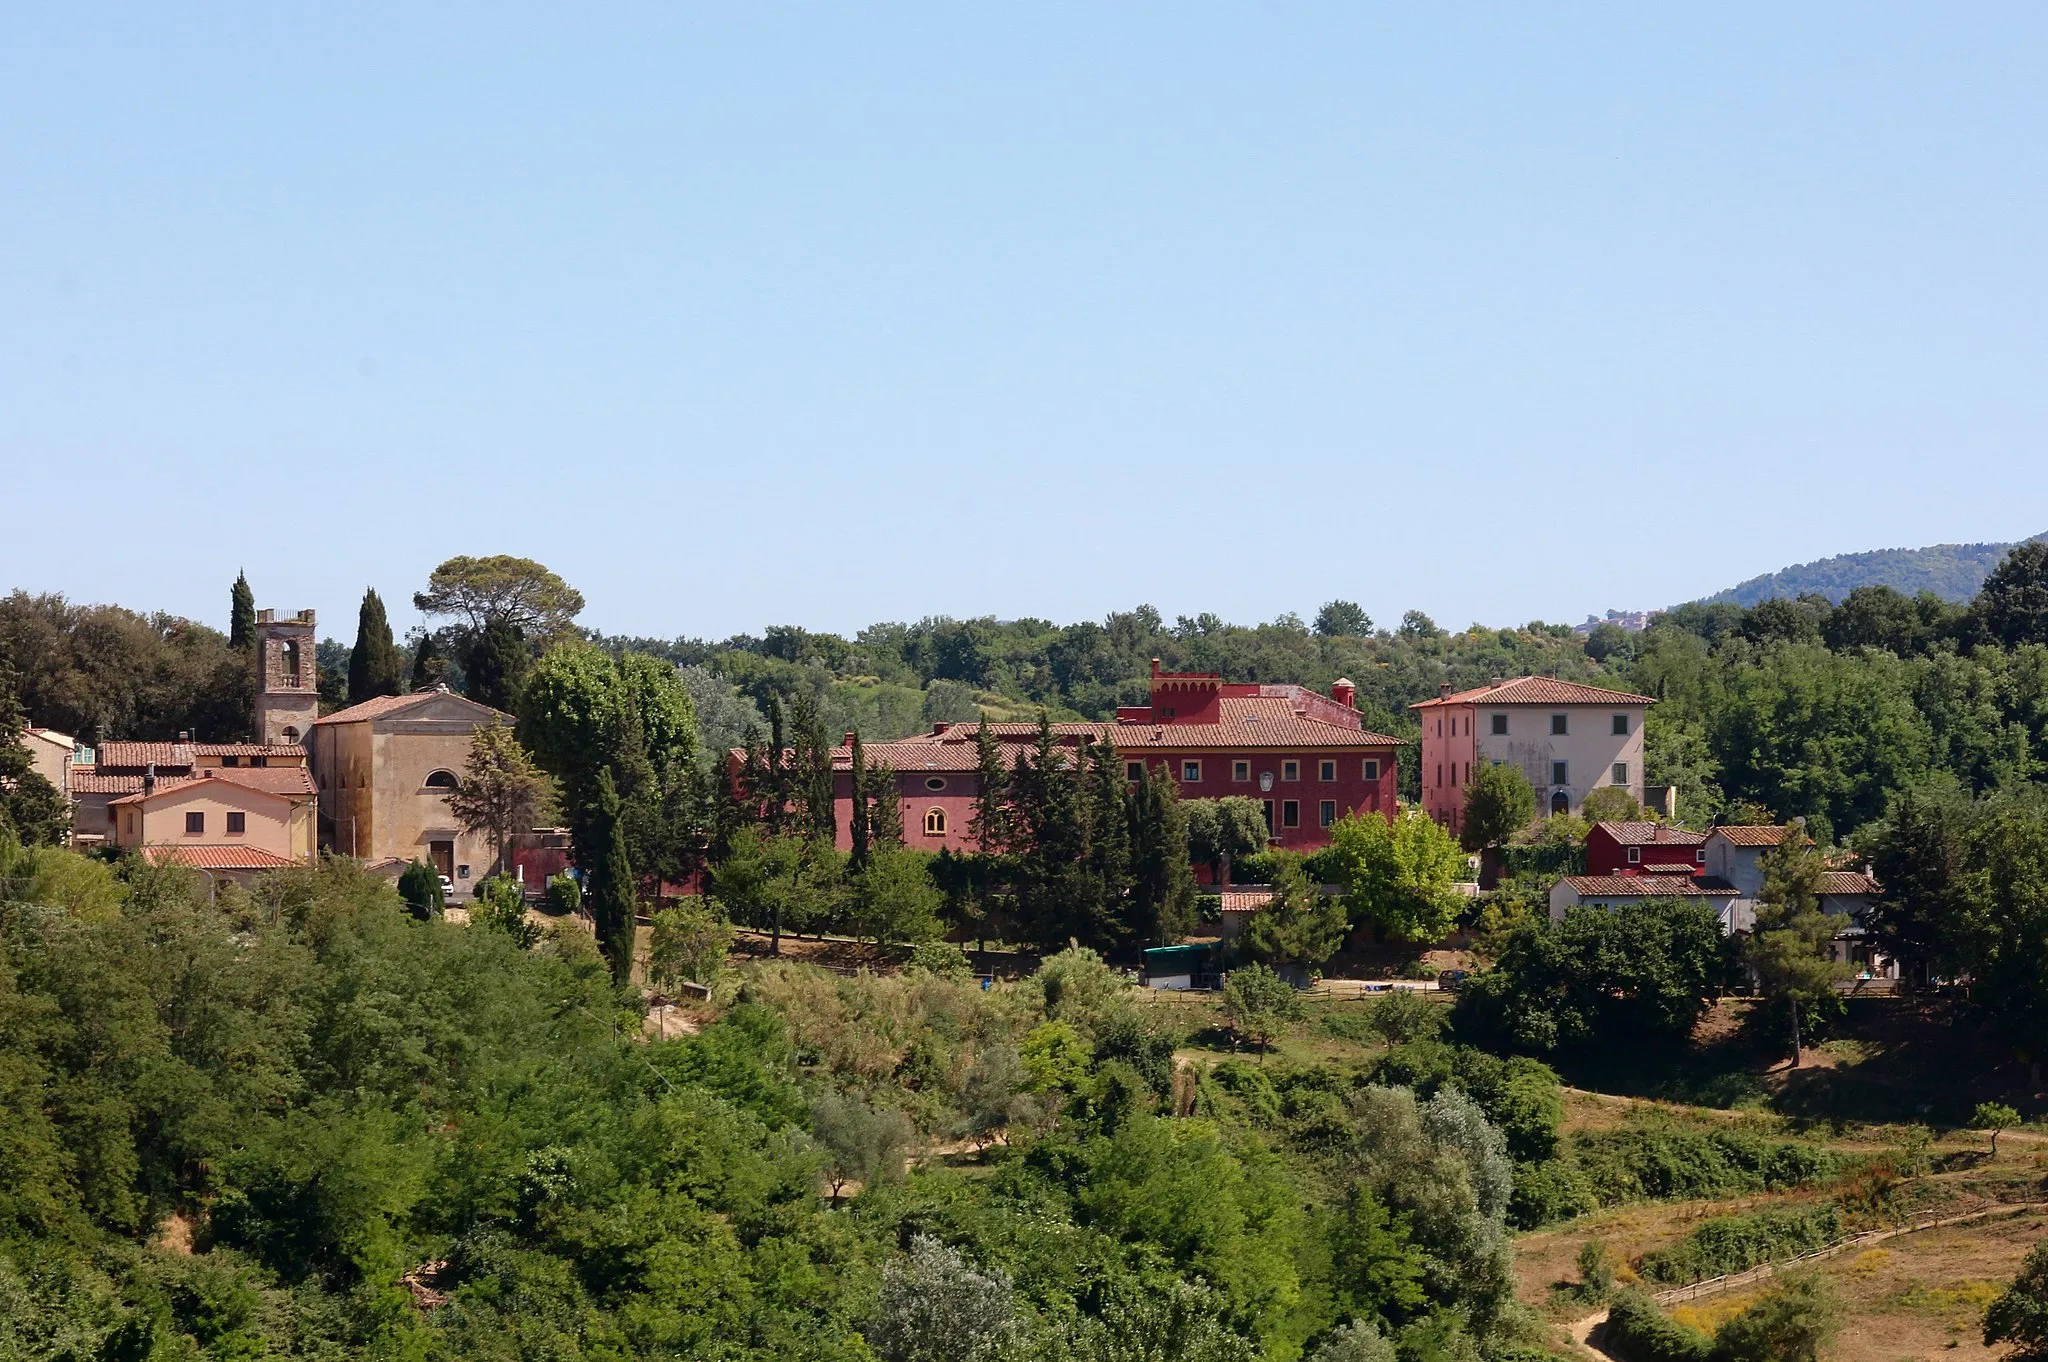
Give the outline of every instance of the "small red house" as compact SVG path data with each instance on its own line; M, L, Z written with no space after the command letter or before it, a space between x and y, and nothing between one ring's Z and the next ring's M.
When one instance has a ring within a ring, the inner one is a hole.
M1602 822L1594 824L1586 837L1587 876L1621 876L1644 873L1670 873L1674 867L1693 875L1705 874L1706 835L1652 822Z

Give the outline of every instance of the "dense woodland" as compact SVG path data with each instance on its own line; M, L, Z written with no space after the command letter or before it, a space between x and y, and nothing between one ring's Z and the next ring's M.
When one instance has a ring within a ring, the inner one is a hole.
M401 645L373 592L330 679L335 704L444 679L517 718L480 736L462 791L480 829L562 820L585 876L546 929L487 884L465 928L442 919L431 874L390 888L338 862L236 886L60 849L62 807L16 757L0 770L0 1357L625 1357L1526 1360L1546 1335L1510 1290L1510 1234L1628 1201L1818 1186L1861 1174L1820 1145L1631 1128L1562 1135L1558 1077L1632 1055L1653 1070L1681 1066L1704 1012L1729 988L1754 989L1753 1044L1795 1054L1840 1019L1816 886L1829 865L1869 863L1887 889L1872 929L1924 981L1967 980L1957 1017L2017 1055L2048 1052L2048 545L2010 554L1968 605L1886 591L1672 610L1646 631L1441 630L1417 615L1381 632L1351 606L1251 629L1130 612L1098 626L939 620L842 639L785 629L712 647L582 635L574 589L521 559L451 560L414 600L438 625ZM1358 681L1368 723L1400 731L1412 699L1525 670L1648 692L1649 779L1675 782L1688 820L1805 821L1770 858L1756 934L1731 943L1697 903L1545 918L1539 889L1575 853L1573 819L1531 827L1527 791L1485 782L1503 888L1473 901L1449 892L1466 853L1425 818L1349 819L1312 863L1257 850L1233 801L1179 801L1166 781L1127 786L1104 753L1040 743L1007 766L985 742L980 856L927 858L894 845L884 781L867 780L849 856L831 847L827 751L842 726L881 738L937 716L1096 714L1141 695L1151 657L1244 680ZM237 582L229 631L17 594L0 603L0 753L28 719L91 737L233 736L246 723L250 592ZM1188 1065L1174 1012L1142 1007L1105 956L1188 932L1203 910L1188 865L1227 859L1277 887L1220 1000L1234 1060ZM1276 973L1314 969L1354 932L1417 948L1465 926L1484 968L1450 1010L1394 997L1331 1032L1354 1045L1326 1062L1260 1063L1302 1005ZM908 949L903 973L845 978L793 963L725 964L734 925L774 934L832 928ZM700 1033L647 1040L645 987L687 978L711 992ZM947 937L1033 943L1047 953L1035 972L981 989ZM1830 1226L1790 1221L1769 1231L1793 1242ZM664 889L702 873L702 898Z

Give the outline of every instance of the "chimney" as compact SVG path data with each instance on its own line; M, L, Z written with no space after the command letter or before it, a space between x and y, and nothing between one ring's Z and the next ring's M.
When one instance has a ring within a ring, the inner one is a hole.
M142 791L145 795L153 793L156 783L156 767L154 763L149 763L145 769L142 786Z
M932 732L933 736L940 736L946 734L952 726L950 722L942 721L934 722Z
M854 743L857 735L854 730L845 730L842 745L851 748Z
M1355 708L1355 684L1347 678L1340 677L1333 684L1331 690L1331 699L1336 703L1348 709Z
M178 743L182 745L191 743L191 735L189 730L181 730L178 734Z
M1439 688L1439 699L1448 699L1452 693L1452 688L1450 682L1442 682Z
M1161 660L1156 656L1151 659L1151 676L1156 679L1160 675L1161 669Z
M1504 678L1497 675L1491 678L1491 687L1498 688L1504 684Z

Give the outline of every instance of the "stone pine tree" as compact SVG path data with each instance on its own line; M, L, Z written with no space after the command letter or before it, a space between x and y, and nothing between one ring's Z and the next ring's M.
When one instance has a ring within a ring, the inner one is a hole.
M377 697L402 694L405 688L405 660L394 640L384 604L375 589L367 589L360 605L357 637L350 655L348 674L348 701L352 706Z
M230 647L241 649L252 646L255 638L256 612L253 593L243 572L239 572L231 590Z
M616 983L622 986L629 981L632 961L636 907L635 883L620 800L609 767L597 772L595 804L590 818L603 832L596 842L600 852L590 870L591 890L589 905L597 939Z

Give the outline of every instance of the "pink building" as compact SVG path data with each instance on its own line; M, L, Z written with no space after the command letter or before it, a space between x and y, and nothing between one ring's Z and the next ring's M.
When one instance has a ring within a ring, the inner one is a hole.
M1146 768L1168 771L1184 799L1248 796L1262 803L1274 847L1309 852L1329 843L1329 828L1342 816L1363 811L1394 817L1399 739L1365 730L1354 706L1355 687L1341 679L1327 698L1298 685L1227 684L1216 674L1162 674L1155 659L1149 705L1119 708L1114 723L1055 723L1054 737L1067 750L1108 739L1132 781ZM866 764L894 770L903 814L905 845L922 850L973 850L971 824L980 789L976 724L939 725L928 735L864 746ZM837 795L836 821L841 847L851 845L851 734L833 753ZM1037 739L1036 724L989 724L1007 770Z

